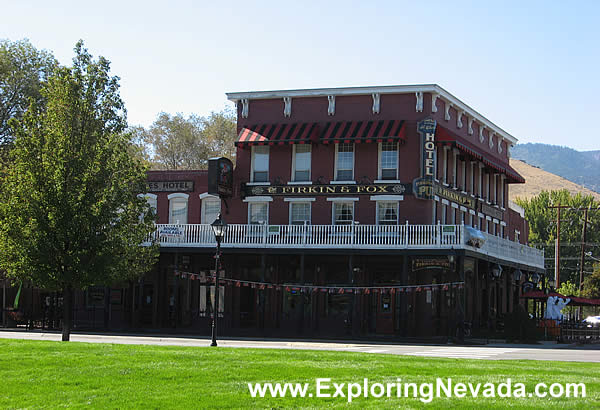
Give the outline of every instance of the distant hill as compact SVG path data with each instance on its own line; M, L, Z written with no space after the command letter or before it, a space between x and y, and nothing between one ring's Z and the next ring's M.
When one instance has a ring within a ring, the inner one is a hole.
M522 199L528 199L539 194L543 190L554 190L567 189L571 194L581 193L584 195L592 195L596 200L600 201L600 193L595 192L574 183L566 179L543 170L518 160L510 159L510 165L525 178L526 184L511 184L509 190L509 198L512 202L518 197Z
M587 151L581 152L567 147L536 143L529 143L527 144L517 144L511 151L511 157L520 160L566 179L596 192L600 192L600 151Z

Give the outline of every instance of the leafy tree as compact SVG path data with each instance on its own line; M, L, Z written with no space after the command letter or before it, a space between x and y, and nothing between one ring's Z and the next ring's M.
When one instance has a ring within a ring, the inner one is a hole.
M596 264L592 273L585 278L583 285L582 296L588 298L600 299L600 265Z
M0 265L10 277L28 281L42 288L62 291L64 299L63 340L69 340L73 290L95 285L106 285L138 276L149 269L157 255L156 246L141 246L153 229L153 215L148 205L136 195L145 191L146 176L144 166L129 154L131 135L123 132L126 126L125 108L119 94L118 77L109 76L109 63L103 56L94 61L82 43L77 42L72 67L59 67L40 92L47 102L45 111L34 101L21 120L11 120L16 131L15 146L11 153L13 164L3 177L4 190L0 195Z
M11 118L21 119L32 99L39 108L43 106L43 98L41 90L43 84L57 67L57 63L52 54L43 50L38 50L27 40L12 42L5 40L0 40L0 147L8 148L14 139L14 135L8 123Z
M172 115L162 112L147 131L140 127L135 128L138 135L143 134L143 139L146 144L145 153L151 153L152 166L156 168L173 170L182 169L206 169L209 158L217 156L226 156L233 159L235 154L236 124L235 114L229 110L221 112L213 112L208 118L192 115L186 118L181 114Z
M578 284L579 280L582 233L584 212L576 210L574 208L598 208L600 204L594 200L592 196L585 196L581 194L571 195L566 189L557 191L542 191L539 195L528 200L516 199L517 204L525 209L525 218L529 225L529 242L545 250L546 264L546 271L548 276L553 276L554 269L555 243L557 229L556 222L557 210L548 207L552 205L560 205L571 207L560 211L561 219L560 233L561 247L560 251L561 263L561 282L570 281ZM589 211L586 243L596 244L600 242L600 211ZM591 259L586 258L586 262L592 263ZM592 250L591 244L585 250Z

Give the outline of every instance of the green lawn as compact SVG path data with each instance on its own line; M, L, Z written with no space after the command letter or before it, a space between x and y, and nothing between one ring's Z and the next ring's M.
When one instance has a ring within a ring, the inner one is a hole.
M315 378L331 378L329 394L335 393L332 383L362 382L365 377L373 383L395 383L398 377L403 382L435 382L436 377L451 377L454 382L475 383L502 382L511 377L513 385L521 381L531 393L536 383L586 383L587 398L559 398L435 398L427 407L436 408L515 407L522 408L597 407L600 402L600 365L592 363L547 362L537 361L496 361L426 358L360 353L284 350L145 346L5 340L0 339L0 408L45 408L68 407L119 408L292 407L382 407L407 408L425 406L418 398L357 398L349 405L346 398L251 398L247 383L264 382L310 383L308 391L316 394Z

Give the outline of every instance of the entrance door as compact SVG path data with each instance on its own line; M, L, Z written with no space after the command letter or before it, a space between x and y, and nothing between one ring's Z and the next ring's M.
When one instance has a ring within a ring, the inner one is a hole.
M377 295L378 303L377 309L376 332L379 334L394 334L393 310L394 306L393 296L388 293L383 294L381 293Z

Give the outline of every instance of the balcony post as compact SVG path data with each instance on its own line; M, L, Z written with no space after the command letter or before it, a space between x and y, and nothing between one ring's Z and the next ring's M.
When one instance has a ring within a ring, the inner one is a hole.
M405 227L405 248L408 248L409 244L409 224L407 219Z
M438 247L441 247L442 242L441 231L442 231L441 227L441 223L438 219L437 228L437 236L436 234L437 240L436 238Z

